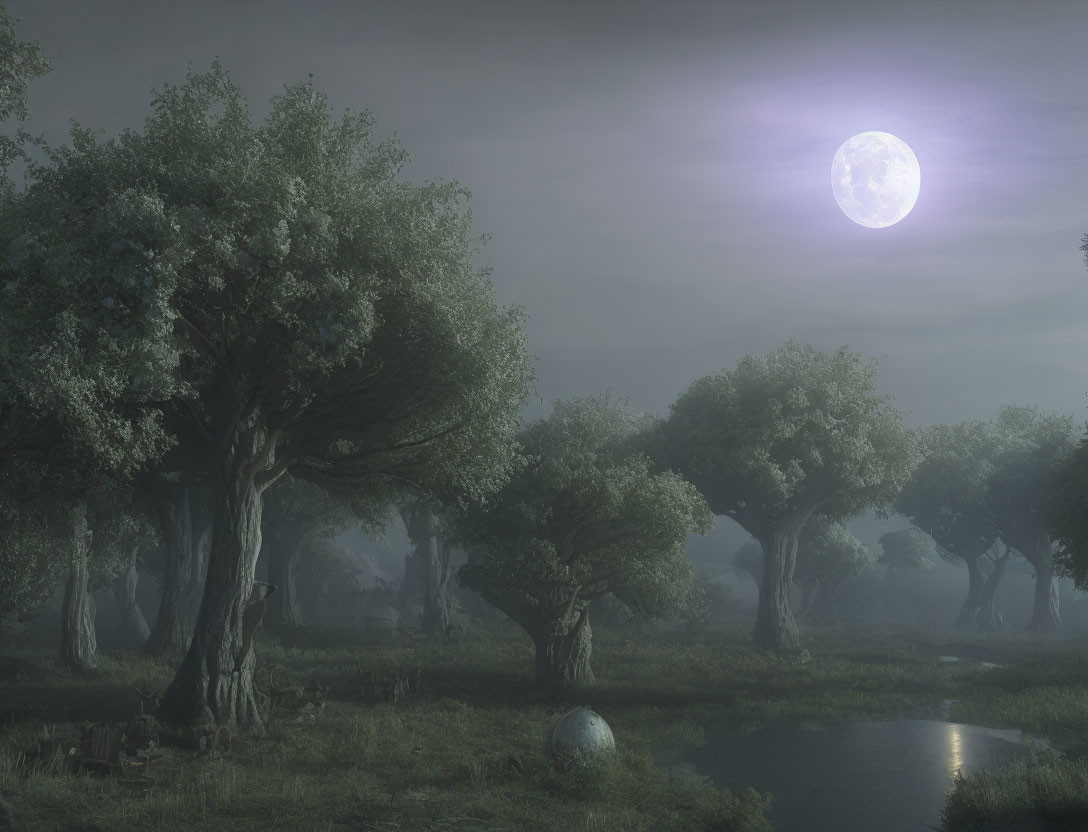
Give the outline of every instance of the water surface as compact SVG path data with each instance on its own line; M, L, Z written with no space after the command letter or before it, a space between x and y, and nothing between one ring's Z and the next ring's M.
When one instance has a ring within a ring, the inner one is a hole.
M767 729L747 736L712 734L707 745L687 754L684 760L662 761L678 772L705 778L736 791L749 787L774 794L771 816L777 832L916 832L935 829L947 789L957 769L965 773L1016 755L1030 753L1031 744L1044 749L1046 743L1026 738L1020 730L1001 730L934 720L901 720L859 723L820 729L788 728Z

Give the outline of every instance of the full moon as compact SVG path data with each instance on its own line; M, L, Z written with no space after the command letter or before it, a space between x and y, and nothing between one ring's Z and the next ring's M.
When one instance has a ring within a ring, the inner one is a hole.
M899 222L913 209L919 195L921 174L918 161L912 149L899 138L886 132L870 131L853 136L840 146L834 156L831 170L832 188L836 201L844 213L857 224L872 228L884 228Z

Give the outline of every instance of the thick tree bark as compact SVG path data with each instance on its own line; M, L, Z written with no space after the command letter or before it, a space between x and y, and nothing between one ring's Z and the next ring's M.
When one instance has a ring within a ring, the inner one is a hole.
M1060 602L1058 582L1052 567L1051 545L1049 539L1040 539L1035 547L1028 547L1023 553L1035 570L1035 583L1033 612L1029 630L1044 633L1059 633L1065 630L1060 614Z
M136 599L136 588L138 581L138 572L136 566L138 547L133 547L128 568L113 581L112 589L118 612L118 622L115 636L119 644L136 647L141 647L147 640L150 634L149 627Z
M414 546L413 550L405 555L405 571L398 595L398 609L404 622L414 625L416 621L416 608L418 600L422 595L425 582L426 565L425 554L420 552L418 546Z
M264 615L265 599L276 587L254 581L256 564L261 544L262 494L268 482L258 486L251 459L262 452L258 444L271 441L258 429L240 430L241 435L225 445L229 450L221 468L214 474L214 524L205 590L191 644L175 678L161 699L160 712L166 720L186 725L201 720L263 733L264 728L253 685L254 656L253 636ZM262 450L269 464L275 461L267 446Z
M452 574L450 567L452 548L448 543L435 540L434 551L435 558L427 575L427 581L424 588L423 629L428 634L441 634L448 632L451 622L449 584Z
M759 605L753 641L756 647L781 652L789 652L800 648L800 639L793 613L790 607L789 596L796 559L799 532L810 511L782 522L759 539L763 549L763 577L760 589Z
M962 558L968 570L969 584L968 594L962 606L954 625L958 628L966 628L972 626L975 622L982 606L985 588L985 576L981 569L979 562L982 552L975 556Z
M979 628L986 631L991 631L995 629L997 624L994 609L994 598L998 587L1007 569L1012 549L1006 548L1004 555L996 560L992 572L986 577L983 587L980 607L976 617L976 622Z
M162 500L159 505L159 518L166 545L166 565L158 614L155 625L145 643L144 652L150 655L188 649L191 638L191 628L185 618L182 601L189 576L192 548L192 531L189 492L187 487L181 487L171 500Z
M592 630L589 623L589 604L584 602L572 608L568 614L538 622L531 632L536 649L535 671L537 686L544 690L557 690L573 685L592 685L595 679L590 663L592 648Z
M275 628L301 627L305 622L295 585L295 571L306 536L305 531L301 530L290 533L288 538L276 541L268 548L269 562L269 581L278 588L269 600L269 608L266 619L268 627Z
M451 575L449 566L450 562L451 548L437 539L434 534L433 514L426 507L416 507L410 510L402 510L402 518L413 546L413 552L405 559L405 579L402 585L401 612L406 619L410 616L417 597L422 599L420 628L428 635L442 634L448 630L450 621L448 586Z
M66 585L62 605L60 661L63 666L80 672L93 670L97 667L96 656L97 644L95 630L95 603L89 591L89 572L88 557L91 540L85 517L80 518L77 528L69 576Z

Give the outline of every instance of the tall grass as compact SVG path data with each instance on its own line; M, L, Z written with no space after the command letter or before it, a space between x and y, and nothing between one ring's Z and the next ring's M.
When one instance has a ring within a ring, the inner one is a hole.
M975 635L919 636L810 634L807 652L784 658L751 650L745 632L706 632L693 636L635 628L594 633L593 664L599 683L556 700L543 697L534 689L532 644L516 629L470 627L457 644L434 639L380 646L355 633L296 632L286 639L258 638L258 682L266 686L270 668L282 664L298 685L316 679L330 688L329 701L314 723L273 720L267 736L236 747L229 757L213 758L182 746L160 761L149 782L81 776L20 766L20 753L34 746L43 721L62 733L77 733L82 718L122 725L139 707L135 688L164 690L178 658L151 660L125 651L104 651L96 675L79 678L56 669L51 653L30 649L8 652L25 670L0 686L0 787L22 830L66 829L79 822L107 829L314 830L662 830L770 831L764 798L752 792L734 794L676 776L654 762L703 743L710 728L746 732L770 725L824 724L897 717L938 718L943 700L954 700L951 718L1001 727L1020 727L1048 737L1067 753L1088 752L1087 656L1075 642ZM978 774L956 783L949 798L947 832L998 827L964 825L1015 808L1073 818L1088 769L1078 761L1039 758L1007 773ZM607 719L617 739L616 755L566 772L555 772L543 752L544 737L556 718L573 704L591 707ZM366 704L363 676L419 670L438 688L434 695L390 703ZM960 663L939 664L936 656L962 655ZM1012 781L1034 784L1010 792ZM1007 666L988 670L980 659Z

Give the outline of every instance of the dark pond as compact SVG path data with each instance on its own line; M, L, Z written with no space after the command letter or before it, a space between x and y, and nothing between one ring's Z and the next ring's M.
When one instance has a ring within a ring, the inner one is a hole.
M707 745L688 754L684 760L661 760L676 771L705 778L736 791L749 787L774 794L771 817L778 832L913 832L935 829L947 789L957 768L965 773L1017 754L1029 754L1031 742L1019 730L1000 730L940 721L900 720L851 724L820 729L784 728L764 730L747 736L711 735Z

